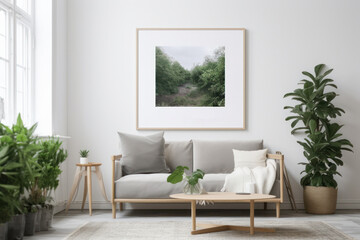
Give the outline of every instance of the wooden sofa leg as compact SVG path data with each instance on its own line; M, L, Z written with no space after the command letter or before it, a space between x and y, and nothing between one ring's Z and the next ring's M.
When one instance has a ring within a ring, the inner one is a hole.
M267 210L267 203L265 201L264 206L264 210Z
M280 216L280 202L277 202L276 205L276 217L279 218Z
M124 207L122 202L120 202L119 205L119 210L122 211L123 211L124 208L122 207Z
M112 205L112 216L114 220L116 217L116 202L113 202Z

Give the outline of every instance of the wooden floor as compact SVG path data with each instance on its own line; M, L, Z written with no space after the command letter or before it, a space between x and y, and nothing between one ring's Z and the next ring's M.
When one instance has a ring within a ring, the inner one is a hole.
M79 227L85 223L92 221L94 222L115 221L157 221L161 220L178 221L191 221L190 210L126 210L122 212L117 211L117 219L112 219L111 214L111 210L93 210L93 216L88 216L88 211L71 210L66 214L63 212L54 215L53 228L46 232L41 232L31 237L25 237L26 240L62 239ZM282 210L280 221L305 221L309 220L316 221L322 221L327 223L347 234L355 238L360 240L360 210L338 210L336 214L332 215L310 215L301 211L298 213L288 210ZM198 221L224 220L249 220L249 210L198 210L197 215ZM260 221L265 222L274 220L275 210L255 210L255 222Z

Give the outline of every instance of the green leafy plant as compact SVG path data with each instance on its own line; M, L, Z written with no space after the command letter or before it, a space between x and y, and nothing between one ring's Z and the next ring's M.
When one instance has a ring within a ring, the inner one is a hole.
M13 198L19 190L19 186L14 185L13 183L18 174L18 169L22 165L15 163L8 164L8 154L9 146L0 146L0 204L0 223L4 223L10 220L10 219L13 214L14 209L18 207L15 202Z
M341 175L336 168L343 165L342 156L342 151L351 151L353 146L349 140L339 138L343 135L339 131L343 125L331 121L346 112L332 103L337 94L328 88L338 88L328 76L334 69L324 70L325 64L320 64L314 67L315 75L305 71L301 73L309 79L304 79L299 83L302 87L284 95L284 97L290 97L299 103L294 106L287 106L283 109L290 109L293 115L286 118L286 121L291 121L292 129L291 134L302 132L306 134L304 141L297 141L304 149L303 153L308 162L298 163L305 166L305 170L300 173L306 173L301 179L301 186L323 186L337 188L337 183L333 176L337 175Z
M80 150L80 156L84 158L87 158L89 153L89 150Z
M19 113L16 124L15 124L10 127L0 123L0 148L2 149L6 148L6 157L2 158L2 172L0 177L0 181L3 187L6 186L8 192L2 191L7 197L8 206L12 213L20 213L24 210L21 204L21 196L30 189L35 179L39 174L37 160L37 153L39 149L36 143L37 138L33 134L38 124L35 124L28 129L24 125Z
M43 140L39 142L40 150L38 154L38 163L40 167L41 175L37 180L37 186L42 192L43 197L49 199L50 192L58 187L59 183L59 179L58 178L62 171L61 171L60 167L61 163L65 161L67 157L67 151L62 148L62 142L58 139L52 137L47 140ZM34 195L33 197L43 200L40 196Z
M168 176L167 181L173 184L179 183L179 182L183 181L184 177L185 177L189 184L193 186L194 186L198 183L199 179L203 179L203 178L205 174L202 170L198 169L194 172L193 172L191 176L186 176L185 171L190 169L186 166L178 166L171 175Z

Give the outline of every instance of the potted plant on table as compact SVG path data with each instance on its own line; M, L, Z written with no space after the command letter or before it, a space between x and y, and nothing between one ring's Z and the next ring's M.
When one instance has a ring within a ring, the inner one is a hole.
M341 116L344 110L334 105L333 101L337 95L334 91L328 91L328 88L337 88L333 80L327 77L331 73L333 69L324 71L325 64L318 64L314 69L315 75L305 71L301 73L309 78L301 80L302 87L284 95L284 97L290 97L299 103L294 106L286 106L285 109L290 109L293 115L286 118L287 121L292 121L291 126L293 129L291 133L304 132L306 136L303 141L297 141L304 149L303 153L307 161L299 163L305 166L305 170L301 173L305 173L300 182L304 189L304 200L305 208L308 213L319 214L330 214L335 212L337 199L337 183L333 176L339 175L338 166L343 166L342 151L351 151L353 146L349 140L339 138L343 135L338 131L344 126L332 121L338 116Z
M80 163L83 164L88 164L88 158L89 150L80 150Z
M185 194L199 194L203 193L203 189L202 185L199 181L199 179L203 179L203 178L205 174L202 170L198 169L189 176L186 175L185 170L189 170L190 169L186 166L178 166L171 175L168 176L167 181L173 184L175 184L181 182L185 179L185 182L183 190Z

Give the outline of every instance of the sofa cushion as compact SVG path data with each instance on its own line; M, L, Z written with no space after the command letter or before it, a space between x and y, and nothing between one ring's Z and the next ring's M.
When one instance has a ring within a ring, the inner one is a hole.
M193 140L193 168L202 170L206 173L231 173L234 169L234 160L233 153L232 149L243 150L258 150L263 148L263 140L235 141L215 141Z
M234 167L235 169L239 167L247 167L251 169L252 169L256 167L265 167L266 165L266 159L267 149L258 150L252 151L242 151L234 149L233 148L234 160Z
M122 154L122 163L123 173L126 175L130 174L143 173L168 173L169 171L166 165L164 154L164 143L163 132L158 133L148 136L141 136L129 134L122 133L118 132L120 138L120 142Z
M189 173L193 171L192 167L193 163L192 158L193 160L193 148L192 141L177 141L175 142L169 142L165 143L165 158L167 166L169 167L171 172L173 172L177 166L182 165L180 166L185 166L189 167L189 170L185 173Z
M125 176L121 178L115 182L115 194L116 198L130 199L134 198L147 199L160 199L169 198L169 195L177 193L181 193L183 189L183 183L172 184L167 182L167 178L170 174L162 173L155 173L153 174L134 174ZM207 174L201 181L206 191L211 192L216 191L220 191L224 183L227 174Z

